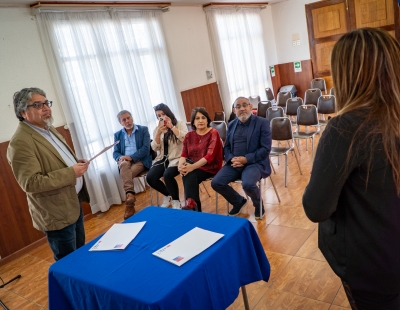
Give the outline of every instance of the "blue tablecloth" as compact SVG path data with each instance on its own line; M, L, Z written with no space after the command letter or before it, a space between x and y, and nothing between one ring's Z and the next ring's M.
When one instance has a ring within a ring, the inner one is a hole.
M251 223L245 219L187 211L148 207L124 222L125 223L147 221L142 230L125 250L117 251L88 252L98 238L52 265L49 270L49 310L78 309L193 309L226 309L237 297L241 286L260 280L268 281L270 274L270 266L258 237ZM195 227L199 227L225 235L212 246L180 267L176 266L151 254Z

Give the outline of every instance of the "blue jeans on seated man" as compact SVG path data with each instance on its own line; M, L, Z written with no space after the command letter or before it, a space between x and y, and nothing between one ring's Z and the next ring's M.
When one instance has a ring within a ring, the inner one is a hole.
M53 252L55 260L57 261L66 256L77 249L81 247L85 244L85 233L82 207L80 204L80 215L76 222L64 228L59 230L49 231L45 231L46 236L49 244Z
M234 208L240 207L244 202L244 198L232 188L229 184L234 181L240 179L242 180L242 185L243 189L247 195L251 198L254 206L259 208L260 202L260 190L257 185L257 183L261 178L261 172L255 164L246 165L240 168L234 168L229 164L224 165L213 179L211 185L213 189L224 197Z

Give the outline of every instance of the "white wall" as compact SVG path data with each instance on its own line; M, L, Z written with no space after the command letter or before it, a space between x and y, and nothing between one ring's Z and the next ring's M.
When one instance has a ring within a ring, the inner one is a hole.
M288 1L277 3L271 5L272 11L272 19L275 32L277 60L277 64L310 59L310 55L307 26L305 10L305 4L316 2L320 0L288 0ZM298 34L299 34L301 43L300 46L292 46L292 34Z
M14 92L23 88L35 86L45 90L48 98L54 102L52 107L56 127L65 124L65 119L57 100L49 71L43 51L35 21L28 8L0 8L0 89L2 96L2 102L0 106L0 142L9 141L19 123L13 111L12 98ZM215 76L205 14L201 6L172 6L169 12L163 14L164 29L170 60L171 68L175 83L178 100L181 101L180 92L192 88L215 82L215 78L207 79L205 71L210 69ZM310 59L305 11L304 5L318 0L288 0L288 1L266 6L268 7L260 12L263 20L264 35L268 64L272 65L300 60ZM292 47L291 39L293 33L300 33L301 46Z
M39 35L34 18L30 14L30 9L26 8L0 8L0 93L2 97L0 105L0 142L2 142L10 140L17 127L19 122L14 113L12 97L15 92L26 87L39 87L45 91L48 99L53 101L53 109L54 125L57 127L65 124L65 120L58 104L51 78L42 47Z
M170 11L163 14L164 31L167 43L170 60L171 68L175 81L175 86L178 92L205 85L210 83L215 82L215 78L207 79L206 74L206 70L211 70L215 76L212 58L211 49L208 33L205 14L201 6L171 6Z
M273 23L272 12L272 7L271 5L267 5L266 9L261 10L261 17L263 26L263 30L264 40L266 52L267 62L269 66L272 65L277 64L277 52L276 47L275 28Z

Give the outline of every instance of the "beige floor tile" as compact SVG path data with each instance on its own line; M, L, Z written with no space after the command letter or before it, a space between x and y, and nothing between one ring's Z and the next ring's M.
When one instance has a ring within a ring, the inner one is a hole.
M296 207L294 208L287 208L280 212L276 217L271 223L271 224L279 226L283 226L299 228L313 230L317 227L318 224L311 222L307 217L302 207Z
M316 228L313 232L296 254L295 256L300 257L306 258L323 261L326 261L323 255L319 249L318 246L318 232Z
M330 304L314 300L293 294L285 292L270 288L266 293L260 300L255 307L254 310L326 310L330 308Z
M272 224L258 234L265 250L289 255L294 255L300 248L308 238L311 235L312 231L303 229L272 225Z
M339 290L333 302L333 305L335 305L346 308L351 308L345 292L343 286L344 285L342 285Z
M271 273L270 278L268 282L262 281L256 282L257 284L267 286L271 286L277 277L287 265L292 258L293 256L278 253L266 251L266 255L270 264L271 269Z
M34 303L29 300L25 299L25 298L14 293L4 288L0 290L0 299L6 307L10 309L27 310L40 310L47 309L45 307Z
M0 270L3 280L7 281L20 273L21 278L7 285L7 290L22 296L26 299L36 303L43 307L47 307L48 300L47 299L48 294L47 291L47 282L48 270L51 264L48 262L33 256L27 254L1 267Z
M30 251L29 254L36 257L47 261L50 263L54 263L55 261L53 253L48 243L46 241L46 243L33 250Z
M258 302L268 289L267 287L259 285L255 283L253 283L246 286L247 297L248 299L250 309L253 309ZM243 299L242 292L240 289L238 297L227 309L232 310L239 310L244 309L244 304Z
M328 309L331 310L340 310L351 309L350 307L346 308L348 307L342 307L334 305L333 305Z
M279 290L288 291L294 294L329 303L332 303L341 284L340 279L335 275L326 262L301 258L297 257L293 257L284 270L280 274L273 284L272 287Z

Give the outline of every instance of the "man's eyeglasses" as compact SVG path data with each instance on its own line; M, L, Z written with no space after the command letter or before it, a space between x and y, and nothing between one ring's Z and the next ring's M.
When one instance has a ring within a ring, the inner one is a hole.
M52 101L46 101L44 102L36 102L32 104L28 105L27 104L27 108L29 107L33 107L39 110L43 109L44 105L46 105L49 109L52 105Z
M244 102L242 105L238 104L234 106L236 110L237 109L240 109L241 107L245 108L251 104L249 103Z

